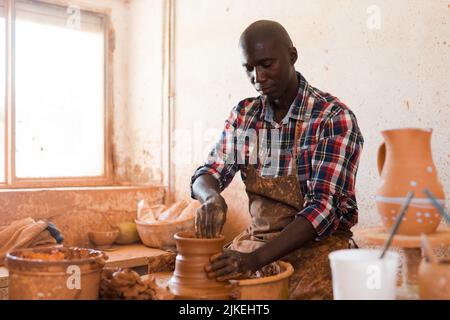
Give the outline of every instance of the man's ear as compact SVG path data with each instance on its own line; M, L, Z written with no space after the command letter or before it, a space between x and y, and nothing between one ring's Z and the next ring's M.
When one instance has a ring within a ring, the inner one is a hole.
M298 56L297 49L294 47L290 47L289 50L290 59L291 65L294 65L296 62L298 58Z

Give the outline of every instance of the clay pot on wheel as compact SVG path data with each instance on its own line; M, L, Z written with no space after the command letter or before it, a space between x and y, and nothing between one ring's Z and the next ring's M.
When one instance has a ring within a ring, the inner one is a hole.
M214 279L209 279L204 270L205 265L209 264L209 260L211 256L222 251L223 247L224 237L208 239L200 238L196 238L192 232L180 232L175 235L176 244L178 253L176 258L175 269L174 273L169 283L170 290L176 297L176 299L190 299L219 300L229 299L231 288L230 282L219 282Z
M387 230L391 229L409 192L413 190L414 196L397 233L407 235L419 235L423 233L427 234L435 232L441 220L441 216L423 191L424 187L430 190L443 206L445 197L442 186L439 181L436 168L433 162L431 148L431 138L432 130L408 128L382 131L382 135L385 141L378 150L378 170L381 177L381 184L377 192L376 200L378 209L383 223Z

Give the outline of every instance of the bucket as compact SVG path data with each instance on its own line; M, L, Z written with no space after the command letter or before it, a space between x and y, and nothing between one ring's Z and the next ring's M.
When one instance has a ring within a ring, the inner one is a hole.
M107 258L103 252L90 249L71 247L64 247L60 248L55 248L23 249L11 252L6 255L6 266L9 272L9 300L94 300L98 298L102 270Z
M378 259L383 251L372 249L346 249L335 251L329 254L332 273L334 300L393 300L396 296L396 288L397 272L399 264L399 254L389 250L385 255L383 259Z
M279 261L282 272L278 274L271 276L261 278L237 280L231 280L229 281L237 286L237 299L242 300L287 300L289 292L288 291L289 277L293 274L294 270L290 263Z

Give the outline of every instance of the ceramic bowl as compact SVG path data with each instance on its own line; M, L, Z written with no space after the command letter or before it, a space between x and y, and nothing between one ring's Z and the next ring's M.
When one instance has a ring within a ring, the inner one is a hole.
M92 231L88 232L88 237L89 239L94 245L99 246L109 246L113 244L119 235L119 230L113 230L111 231Z

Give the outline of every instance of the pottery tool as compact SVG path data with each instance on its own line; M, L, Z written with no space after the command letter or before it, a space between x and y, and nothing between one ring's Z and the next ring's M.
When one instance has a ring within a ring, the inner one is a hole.
M53 238L56 240L57 244L61 244L64 240L64 236L62 234L53 223L49 222L48 221L48 225L47 229Z
M427 234L422 234L421 237L421 245L423 253L423 255L429 262L434 263L439 263L439 260L434 253L434 252L429 243L428 238L426 235Z
M396 233L405 214L414 195L414 192L410 191L407 195L405 202L402 207L400 213L397 218L394 225L391 230L390 233L389 237L386 243L383 251L379 259L383 259L385 254L389 248L391 244L393 238Z
M437 209L441 216L445 219L448 224L450 224L450 215L446 212L444 208L437 200L431 192L426 188L424 188L423 191L429 198L432 203Z

